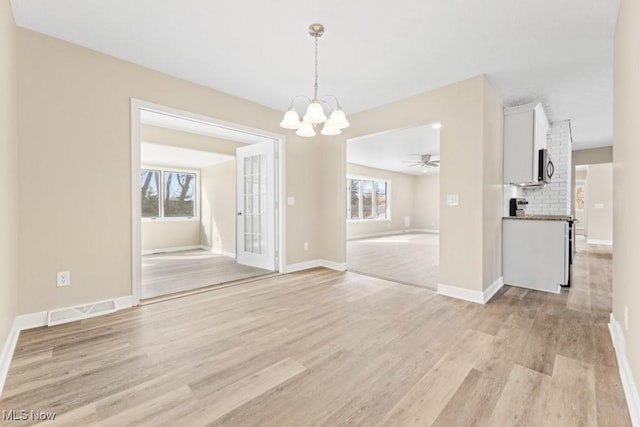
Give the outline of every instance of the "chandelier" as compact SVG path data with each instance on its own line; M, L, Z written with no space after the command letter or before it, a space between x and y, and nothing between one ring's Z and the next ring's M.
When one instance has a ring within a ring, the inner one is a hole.
M289 109L285 114L280 126L286 129L296 130L296 134L303 137L312 137L316 135L315 126L324 123L320 133L323 135L336 135L341 133L341 130L349 126L349 124L337 98L331 94L318 99L318 38L324 34L324 26L320 24L316 23L309 26L309 34L314 37L315 45L315 73L314 94L313 99L303 95L298 95L292 99ZM298 113L295 108L294 103L300 99L306 100L306 110L301 122ZM329 118L325 113L329 113Z

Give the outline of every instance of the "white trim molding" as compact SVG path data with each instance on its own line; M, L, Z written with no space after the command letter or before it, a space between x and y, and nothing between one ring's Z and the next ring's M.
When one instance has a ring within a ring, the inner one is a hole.
M462 288L445 284L438 284L437 290L438 294L445 296L463 300L480 304L485 304L504 286L503 277L500 277L494 282L483 292L479 291Z
M408 229L407 232L415 232L429 234L440 234L440 233L439 229L420 229L414 228L412 229Z
M504 285L504 280L502 276L501 276L488 287L483 293L483 304L488 302Z
M196 250L200 249L216 254L221 255L232 258L236 259L236 254L232 252L224 251L220 249L204 245L191 245L187 246L162 248L142 250L142 255L147 255L163 253L177 252L191 250Z
M291 273L311 269L315 268L322 267L338 271L346 271L347 267L347 263L339 263L332 261L319 259L293 264L286 265L284 269L284 273Z
M236 257L236 253L232 252L225 251L221 249L208 246L204 245L201 245L200 248L211 253L221 255L235 259Z
M611 240L607 240L591 239L587 238L587 244L591 244L604 245L612 246L613 245L613 241Z
M142 255L148 255L161 253L176 252L191 250L202 249L206 249L201 245L190 245L188 246L161 248L142 250Z
M359 235L348 237L347 240L348 241L372 238L388 236L397 235L401 235L409 233L415 233L436 234L440 234L439 230L435 229L426 229L409 228L405 229L390 231L368 234Z
M2 350L2 353L0 353L0 396L2 395L2 391L7 377L10 365L13 355L18 339L20 331L16 328L15 321L13 326L10 330Z
M339 271L346 271L347 269L347 263L338 263L333 261L323 260L319 260L320 264L320 266L329 269Z
M610 317L610 323L608 324L618 364L621 380L626 398L633 427L640 427L640 393L631 370L626 354L626 347L625 338L620 324L611 312Z

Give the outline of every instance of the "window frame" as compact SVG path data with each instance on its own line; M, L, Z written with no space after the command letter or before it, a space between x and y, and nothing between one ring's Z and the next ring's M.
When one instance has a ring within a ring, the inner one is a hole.
M391 211L392 213L391 204L392 180L384 178L366 176L356 175L347 175L345 184L346 192L347 209L346 210L346 219L347 223L392 222ZM372 189L372 210L376 210L375 197L375 182L384 182L386 185L386 218L362 218L363 212L362 181L374 181ZM357 180L361 181L359 199L359 214L360 218L354 219L351 218L351 180Z
M147 170L159 171L159 181L160 183L158 191L159 203L159 217L141 217L141 222L185 222L200 221L200 199L201 195L200 180L200 170L152 165L140 165L140 171ZM164 179L165 172L191 174L195 175L194 192L194 216L164 217L164 194L165 190Z

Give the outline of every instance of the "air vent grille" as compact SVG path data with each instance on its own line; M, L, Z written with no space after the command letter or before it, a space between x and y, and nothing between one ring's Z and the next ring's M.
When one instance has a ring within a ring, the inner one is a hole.
M105 301L54 310L49 312L47 318L47 325L51 326L71 322L110 313L116 311L116 304L114 299Z

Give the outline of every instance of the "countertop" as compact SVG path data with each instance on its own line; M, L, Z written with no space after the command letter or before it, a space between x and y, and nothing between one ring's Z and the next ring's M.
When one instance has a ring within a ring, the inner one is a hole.
M503 219L512 220L532 220L553 221L568 221L574 219L570 216L552 215L526 215L524 216L509 216L503 217Z

